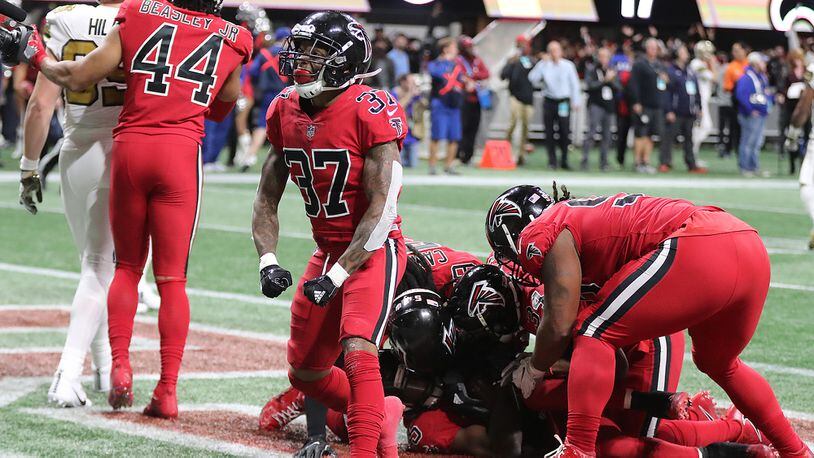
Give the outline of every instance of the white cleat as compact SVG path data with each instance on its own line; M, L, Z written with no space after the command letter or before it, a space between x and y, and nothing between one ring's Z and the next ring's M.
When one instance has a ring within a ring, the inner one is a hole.
M64 376L63 370L58 370L54 376L54 379L48 392L48 403L54 403L59 407L89 407L93 404L87 397L78 379L71 379Z
M158 310L160 306L160 296L154 292L152 286L148 283L139 283L137 313L145 313L152 310Z

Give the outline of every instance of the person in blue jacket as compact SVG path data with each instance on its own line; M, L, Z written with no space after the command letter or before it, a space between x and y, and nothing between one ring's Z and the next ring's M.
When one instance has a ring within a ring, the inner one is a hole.
M766 59L764 55L753 51L747 58L748 64L743 75L736 83L735 94L738 104L738 119L741 129L738 163L742 174L748 177L755 176L759 171L759 153L763 142L765 121L773 103L773 99L768 87L768 79L766 75Z
M448 37L439 40L438 45L441 52L436 59L428 63L427 69L432 78L431 98L431 139L429 147L429 174L436 174L438 143L443 140L447 140L447 153L444 163L444 171L448 174L457 174L452 167L462 135L461 116L461 108L463 104L464 90L463 82L464 71L457 61L458 53L457 41Z
M705 173L706 169L697 166L693 148L693 127L701 115L701 105L697 77L688 67L690 56L687 47L681 44L673 53L672 59L673 63L667 72L669 81L665 96L667 99L664 104L665 110L665 122L664 136L660 145L660 164L659 171L663 173L672 171L672 151L676 137L680 134L683 138L684 159L690 173Z

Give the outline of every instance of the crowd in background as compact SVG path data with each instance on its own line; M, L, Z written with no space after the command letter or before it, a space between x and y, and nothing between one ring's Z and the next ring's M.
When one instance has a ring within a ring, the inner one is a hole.
M588 168L597 145L599 170L625 166L628 149L633 149L632 169L642 173L670 172L674 167L673 148L680 146L685 167L694 174L707 172L698 155L700 144L714 135L720 156L736 155L740 171L744 176L766 175L759 162L768 113L780 109L778 131L784 133L805 84L806 63L814 59L812 42L788 52L781 46L754 53L745 43L735 43L730 50L715 49L713 32L697 25L682 37L661 37L653 25L640 33L625 25L614 36L596 37L583 25L573 37L516 37L515 48L497 68L489 68L478 55L472 38L463 36L435 39L431 29L423 39L399 33L386 35L382 26L371 30L372 67L382 70L365 83L389 91L406 108L411 133L405 141L402 160L406 167L418 166L419 145L427 145L429 173L457 174L455 166L470 164L476 154L483 111L504 109L509 115L504 138L512 142L516 163L522 167L535 149L530 139L530 124L541 124L548 165L552 169ZM238 11L237 20L255 33L255 56L243 73L244 91L235 111L221 123L207 121L203 148L204 170L216 171L234 167L244 172L252 167L265 147L265 113L274 97L290 83L279 72L278 55L291 31L287 26L274 28L262 9L245 5ZM2 133L4 143L17 143L19 120L37 75L18 65L3 78ZM799 142L786 150L779 140L781 153L789 157L789 169L792 174L803 153L811 126L809 122ZM55 118L48 149L62 136ZM536 93L542 98L540 119L534 119ZM504 103L497 104L495 95L506 87L508 96ZM568 154L582 146L578 164ZM717 130L713 124L712 110L717 110Z

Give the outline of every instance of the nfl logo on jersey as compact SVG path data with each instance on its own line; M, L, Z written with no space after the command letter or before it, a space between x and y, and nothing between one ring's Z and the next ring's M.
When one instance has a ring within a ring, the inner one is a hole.
M314 124L309 124L306 129L306 137L310 140L314 138L316 128Z

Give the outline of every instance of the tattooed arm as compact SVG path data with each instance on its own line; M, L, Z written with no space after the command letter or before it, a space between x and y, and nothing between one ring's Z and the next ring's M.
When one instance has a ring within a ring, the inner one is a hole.
M260 181L253 206L252 227L252 235L259 256L269 253L276 253L279 233L278 205L283 194L288 176L288 169L281 154L272 147L262 169Z

